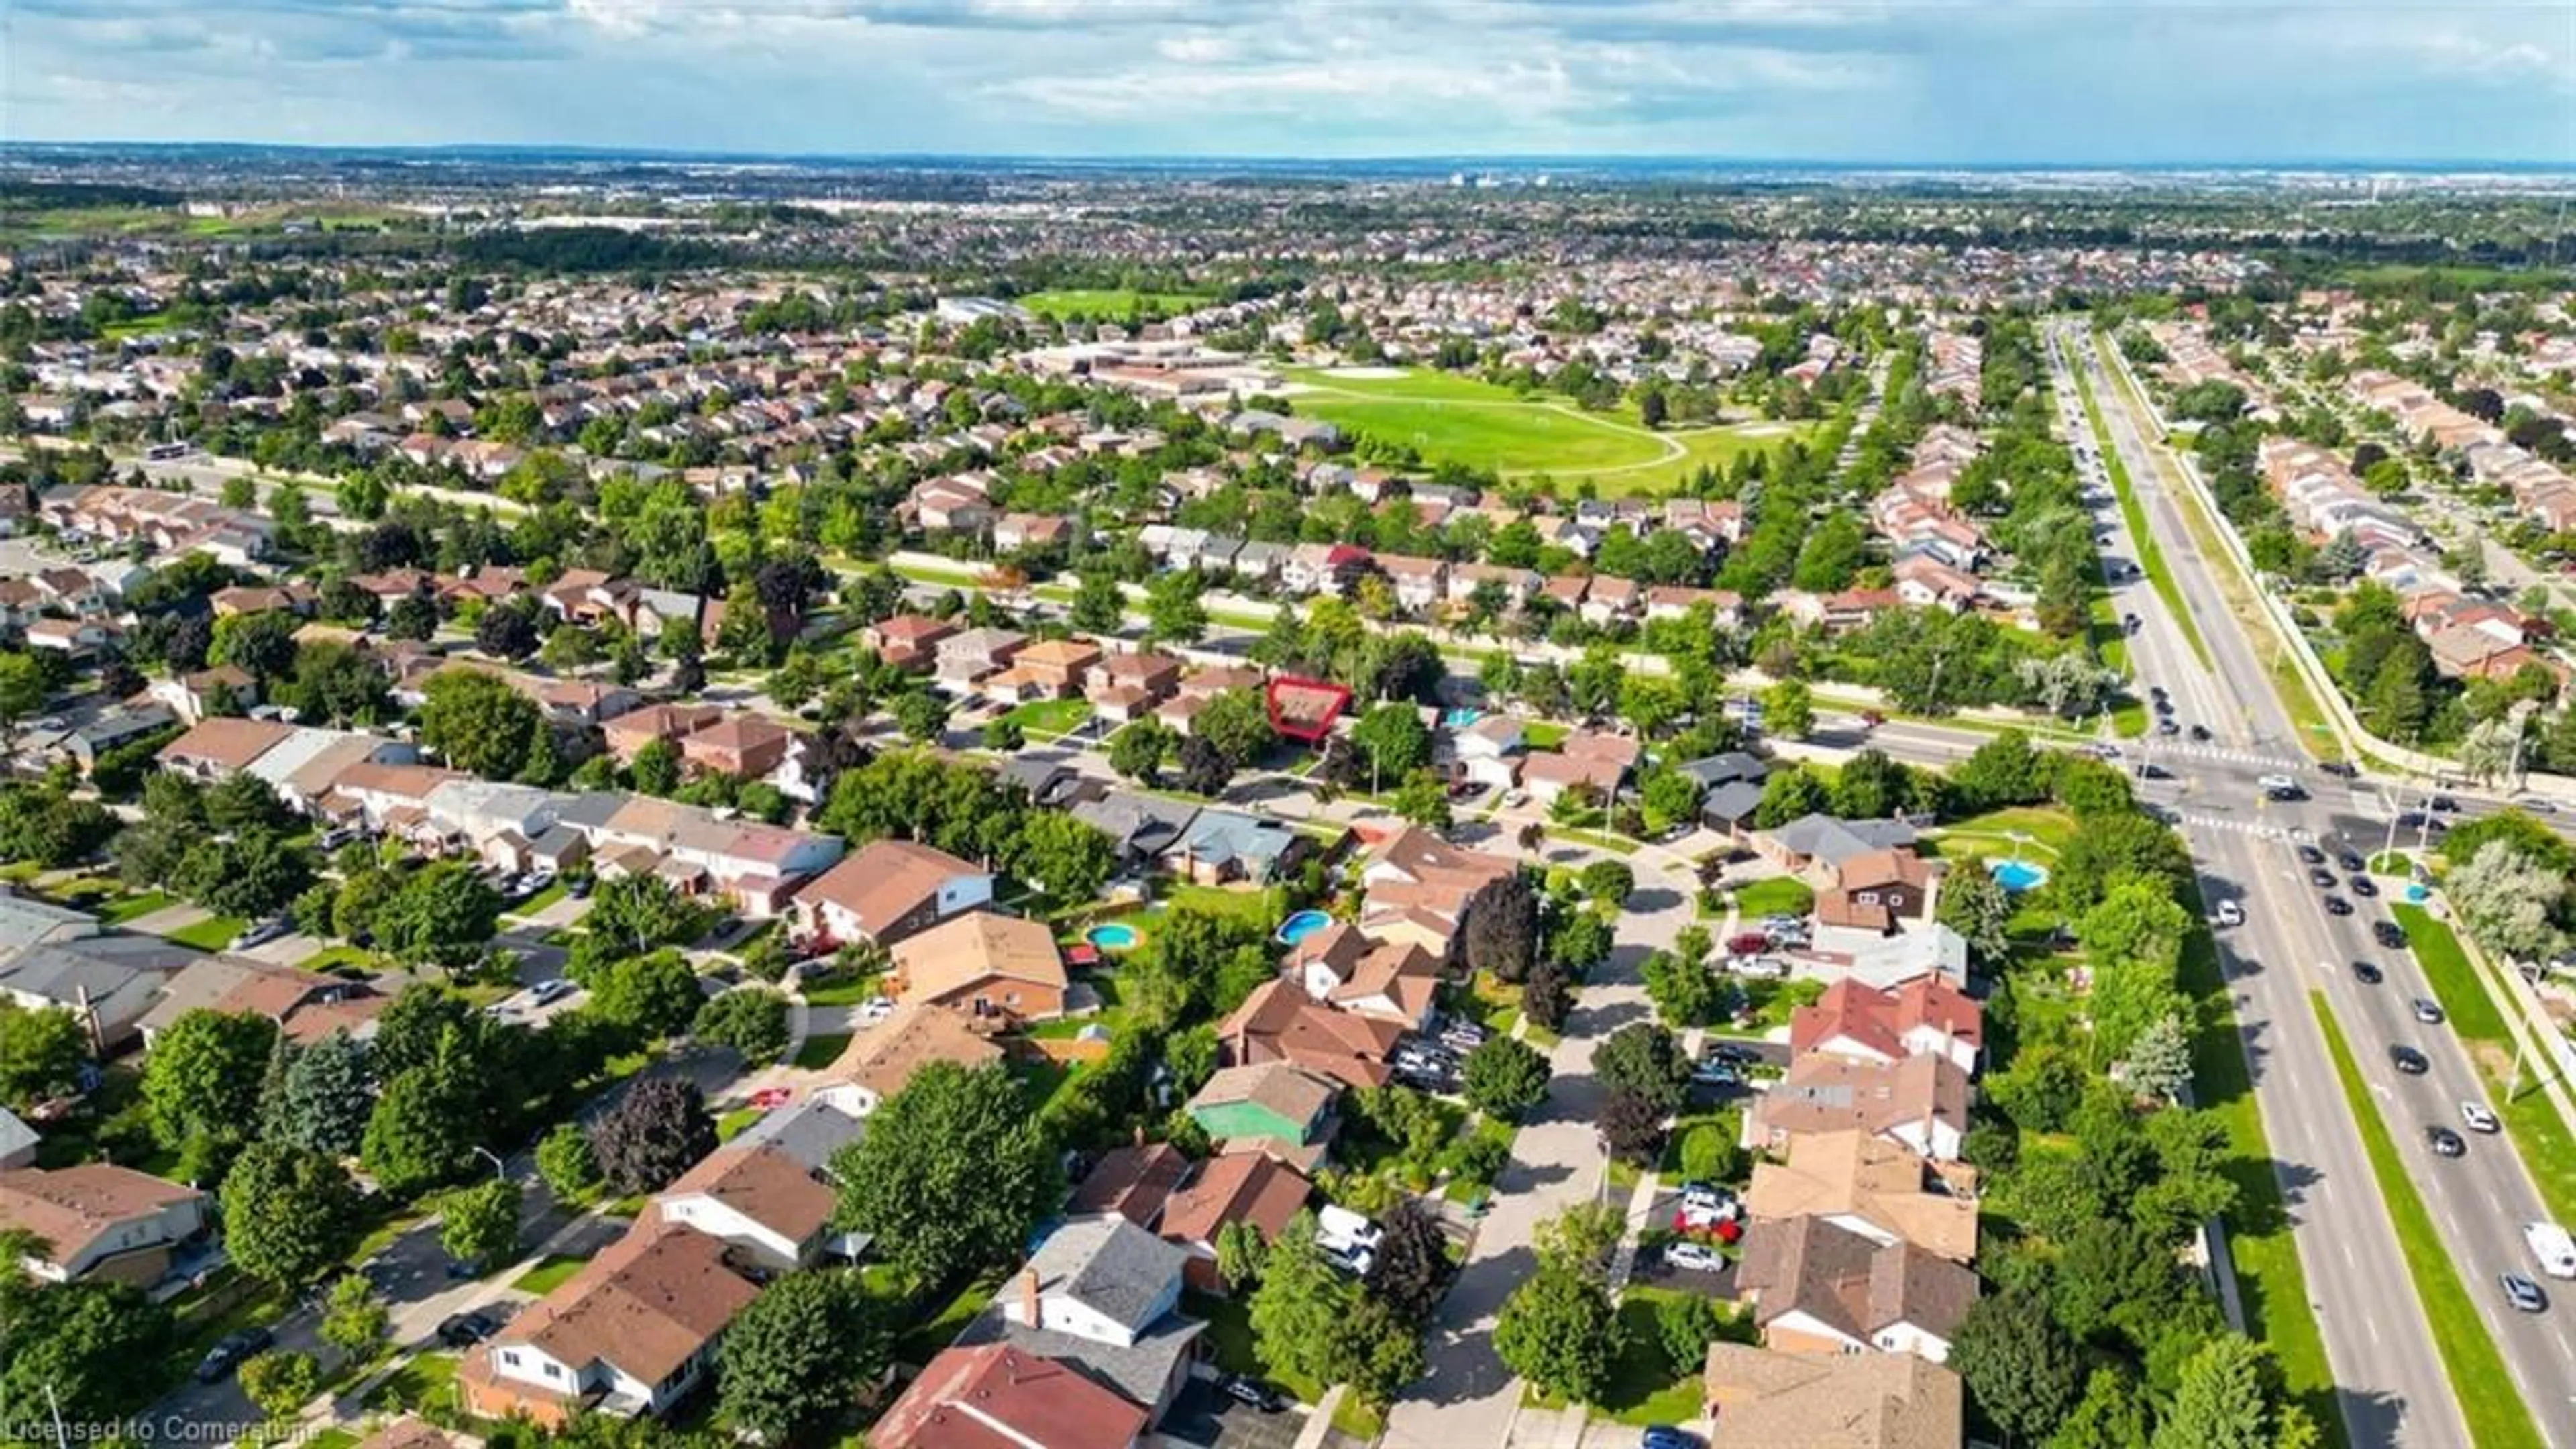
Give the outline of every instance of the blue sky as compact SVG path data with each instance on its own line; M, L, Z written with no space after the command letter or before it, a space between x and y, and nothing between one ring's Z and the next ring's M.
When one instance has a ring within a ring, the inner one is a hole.
M0 0L11 14L0 93L0 135L33 140L235 140L316 144L525 143L719 150L1087 155L1649 155L1923 163L2485 159L2576 164L2576 5L2560 0L2402 4L2236 3L2232 0L2017 0L1969 5L1930 0L655 0Z

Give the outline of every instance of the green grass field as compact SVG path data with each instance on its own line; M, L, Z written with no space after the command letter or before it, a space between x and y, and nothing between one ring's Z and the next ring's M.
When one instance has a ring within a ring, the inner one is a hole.
M1815 891L1805 882L1792 877L1778 877L1753 882L1735 890L1735 903L1740 917L1750 923L1770 914L1805 915L1814 909Z
M1160 317L1189 312L1215 299L1211 294L1146 292L1123 289L1067 289L1036 292L1016 299L1017 304L1036 315L1057 320L1078 316L1099 320L1120 320L1141 311L1147 318Z
M795 1054L791 1064L800 1070L821 1070L830 1066L848 1046L853 1035L846 1033L825 1033L808 1037Z
M208 951L222 951L249 923L243 918L215 916L169 932L167 938L173 942Z
M518 1277L511 1286L518 1291L540 1296L561 1285L581 1269L588 1260L580 1257L558 1255L547 1257Z
M1472 378L1425 370L1403 370L1398 376L1374 377L1317 369L1289 369L1288 375L1304 389L1291 400L1297 412L1391 444L1413 448L1428 462L1450 461L1507 476L1546 475L1568 486L1589 480L1605 496L1672 489L1702 464L1720 468L1744 452L1769 449L1810 430L1811 425L1762 422L1651 433L1622 412L1588 413L1564 398L1522 394Z
M2322 991L2309 994L2353 1117L2359 1127L2404 1258L2472 1442L2488 1449L2545 1443L2526 1405L2514 1390L2507 1369L2450 1256L2444 1236L2414 1186L2388 1126L2340 1030Z

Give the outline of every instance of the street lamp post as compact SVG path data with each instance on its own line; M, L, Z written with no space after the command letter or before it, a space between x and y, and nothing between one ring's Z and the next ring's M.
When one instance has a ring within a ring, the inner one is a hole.
M497 1178L505 1181L509 1178L506 1164L501 1157L484 1147L477 1145L470 1148L474 1153L493 1164Z

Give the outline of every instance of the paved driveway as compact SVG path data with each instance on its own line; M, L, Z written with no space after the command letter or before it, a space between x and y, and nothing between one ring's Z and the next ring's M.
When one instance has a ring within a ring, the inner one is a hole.
M1162 1423L1161 1436L1167 1444L1191 1445L1203 1449L1291 1449L1308 1416L1302 1406L1269 1415L1228 1398L1205 1379L1193 1378L1185 1387Z

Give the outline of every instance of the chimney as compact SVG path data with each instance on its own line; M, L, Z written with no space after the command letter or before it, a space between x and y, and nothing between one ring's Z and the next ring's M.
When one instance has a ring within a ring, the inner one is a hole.
M1024 1269L1021 1281L1021 1306L1024 1325L1032 1329L1041 1327L1041 1306L1039 1274L1033 1265Z

